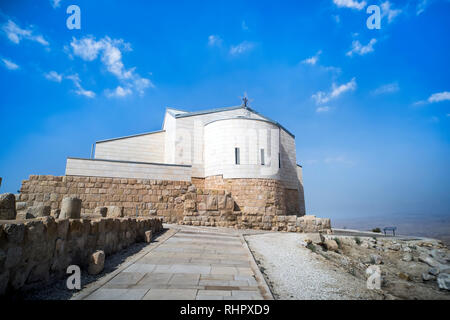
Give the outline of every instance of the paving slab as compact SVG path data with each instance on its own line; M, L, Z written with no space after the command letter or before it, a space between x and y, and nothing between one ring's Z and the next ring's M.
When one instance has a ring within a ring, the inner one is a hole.
M170 230L172 233L155 246L147 250L138 258L120 270L116 270L111 278L91 287L86 294L81 295L81 299L94 300L124 300L128 299L137 300L206 300L272 299L272 296L257 266L241 234L232 229L226 230L222 229L173 225Z

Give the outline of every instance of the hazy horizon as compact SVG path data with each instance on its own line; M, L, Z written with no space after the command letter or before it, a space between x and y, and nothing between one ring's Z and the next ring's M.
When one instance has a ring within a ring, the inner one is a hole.
M78 0L82 18L81 30L69 30L66 26L68 1L0 1L0 81L2 94L0 110L2 146L0 150L0 193L16 192L30 174L64 175L67 157L90 157L92 143L99 140L160 130L166 106L194 111L241 104L240 97L247 91L252 109L278 122L295 135L297 162L303 166L306 213L337 221L360 216L382 218L386 215L407 219L411 212L428 216L450 216L450 43L448 39L450 1L384 1L380 29L367 29L365 3L329 0L270 2L225 1L178 3L175 11L172 3L143 1L135 2Z

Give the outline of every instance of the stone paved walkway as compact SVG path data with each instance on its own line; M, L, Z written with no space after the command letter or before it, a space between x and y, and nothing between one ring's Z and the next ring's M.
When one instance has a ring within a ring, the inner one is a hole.
M245 242L237 231L230 229L223 229L180 226L176 226L169 238L125 268L112 277L87 294L81 294L79 298L90 300L130 299L135 300L171 300L178 299L197 300L208 299L230 300L271 299L271 294L261 275Z

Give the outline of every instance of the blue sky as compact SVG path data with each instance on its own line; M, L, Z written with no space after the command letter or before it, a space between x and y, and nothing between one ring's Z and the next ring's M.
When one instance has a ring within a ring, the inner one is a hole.
M295 134L298 162L303 165L307 213L320 216L339 217L412 214L433 215L450 215L450 81L449 0L389 1L326 0L318 1L181 1L172 3L160 1L30 1L6 1L0 2L0 79L1 93L0 116L0 176L4 178L0 192L15 192L30 174L64 175L66 156L89 157L92 143L98 140L160 129L166 106L195 110L238 105L244 92L248 93L254 109L279 122ZM379 5L382 13L381 29L368 30L366 7L373 4ZM66 9L73 3L81 8L81 30L68 30Z

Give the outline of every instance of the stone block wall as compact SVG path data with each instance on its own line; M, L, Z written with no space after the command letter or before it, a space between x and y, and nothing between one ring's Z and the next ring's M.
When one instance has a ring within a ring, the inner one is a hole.
M58 209L64 196L74 196L82 200L82 214L93 213L96 207L109 206L117 206L122 207L125 216L136 216L136 210L138 216L157 216L164 217L164 222L177 222L182 220L184 211L183 196L191 184L189 182L141 179L130 179L89 177L69 176L33 175L27 180L23 181L20 193L19 202L25 202L27 207L43 205L50 206L53 210Z
M276 215L273 210L268 210L267 212L255 210L251 211L241 211L234 199L235 198L230 192L223 190L209 189L205 189L190 187L185 197L184 208L184 218L181 224L199 226L208 226L231 227L242 229L252 229L297 232L324 232L328 233L331 228L331 224L330 219L323 218L319 218L309 215L302 216L290 215Z
M245 214L252 214L257 213L261 215L301 215L305 213L300 211L298 190L286 188L283 182L271 179L223 179L221 175L204 178L204 188L211 189L223 190L231 193L239 209Z
M110 218L92 219L55 219L51 216L24 221L12 220L0 221L0 295L13 291L32 288L46 283L54 279L66 276L66 270L69 265L77 265L81 268L86 268L89 262L90 255L97 250L103 250L108 255L127 247L131 244L145 239L145 232L150 230L154 233L162 230L162 220L147 218L122 218L114 219Z
M136 216L136 206L138 216L150 216L163 218L165 222L204 226L215 226L299 232L310 232L325 231L331 228L329 219L323 219L303 215L298 212L298 190L285 188L281 182L269 179L224 179L220 176L215 176L204 179L193 178L191 182L130 179L66 176L62 177L46 176L30 176L29 180L24 181L19 199L21 203L25 202L28 207L43 205L50 206L54 210L59 208L63 196L76 196L82 200L82 214L92 214L96 207L111 206L117 206L122 208L125 216Z

